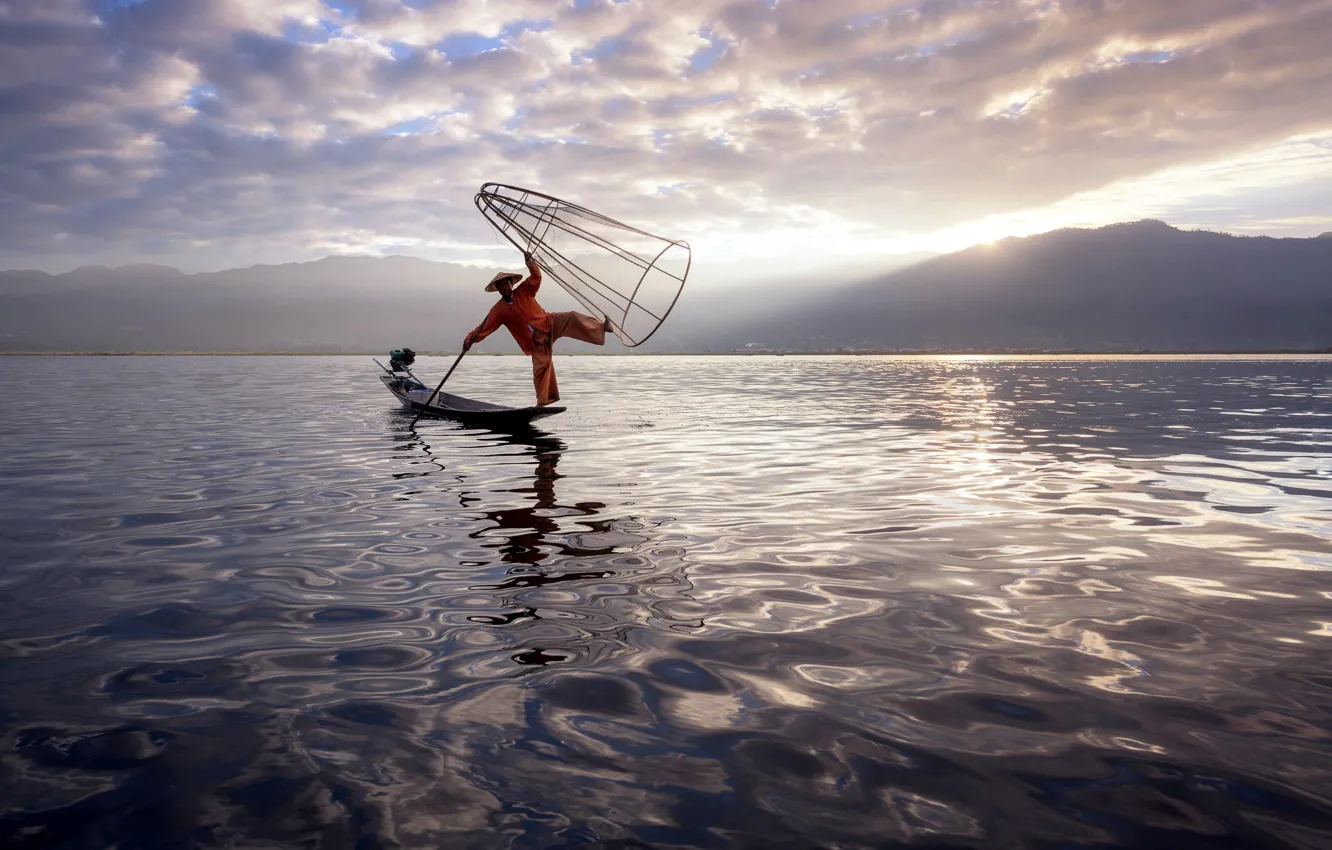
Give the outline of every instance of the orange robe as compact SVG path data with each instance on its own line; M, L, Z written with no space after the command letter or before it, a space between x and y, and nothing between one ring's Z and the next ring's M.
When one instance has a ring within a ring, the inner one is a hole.
M469 338L473 344L482 341L501 326L508 330L524 353L532 358L534 384L538 405L545 406L560 399L553 363L553 344L556 339L567 337L598 345L604 345L605 331L602 322L592 317L574 311L549 313L540 306L535 297L542 280L540 268L534 264L529 266L530 276L511 290L512 303L499 299L482 322L470 333Z

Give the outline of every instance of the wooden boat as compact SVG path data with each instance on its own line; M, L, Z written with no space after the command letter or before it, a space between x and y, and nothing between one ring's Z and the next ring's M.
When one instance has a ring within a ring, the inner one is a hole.
M386 387L404 407L425 415L437 416L489 427L507 427L522 426L536 420L564 412L567 408L555 405L520 407L511 407L471 399L441 391L427 407L432 390L405 369L401 373L380 366L385 370L379 377Z

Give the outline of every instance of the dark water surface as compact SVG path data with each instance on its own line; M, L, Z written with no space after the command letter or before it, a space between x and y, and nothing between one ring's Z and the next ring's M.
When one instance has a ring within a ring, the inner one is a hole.
M0 848L317 847L1332 847L1332 359L994 360L855 358L559 358L568 412L536 434L509 436L429 421L412 430L364 358L2 358L0 374ZM455 392L527 404L527 363L516 358L472 357L457 372ZM432 360L420 374L438 377L448 361Z

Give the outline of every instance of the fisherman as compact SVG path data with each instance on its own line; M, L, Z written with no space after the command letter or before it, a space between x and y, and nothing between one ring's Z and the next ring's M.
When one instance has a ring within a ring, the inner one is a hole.
M524 280L520 274L503 272L496 275L486 287L486 292L498 292L501 298L491 309L483 322L468 334L463 343L464 352L502 326L506 327L524 353L532 358L534 383L538 406L546 406L560 399L553 363L553 344L556 339L567 337L598 345L604 345L606 333L613 329L609 317L601 321L574 311L549 313L540 306L535 297L542 280L541 269L530 252L524 252L524 260L530 275Z

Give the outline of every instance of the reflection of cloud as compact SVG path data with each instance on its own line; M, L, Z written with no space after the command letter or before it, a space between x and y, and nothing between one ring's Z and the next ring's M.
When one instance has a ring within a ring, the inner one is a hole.
M744 711L743 703L739 695L731 693L709 693L694 691L681 691L668 699L666 704L669 708L669 716L672 721L683 726L709 730L724 728L737 725Z
M752 567L743 577L713 576L696 580L691 599L714 610L703 619L698 634L707 634L716 632L775 633L788 634L826 629L838 622L868 616L882 610L885 602L875 599L859 599L845 595L838 586L823 586L804 574L761 574Z

